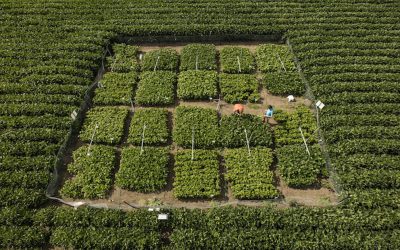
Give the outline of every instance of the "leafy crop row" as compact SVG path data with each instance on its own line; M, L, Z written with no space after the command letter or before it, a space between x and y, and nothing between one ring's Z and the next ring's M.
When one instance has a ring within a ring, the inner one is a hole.
M144 72L140 75L140 79L135 99L135 103L139 105L149 106L150 105L166 105L173 104L175 96L176 74L168 71L148 71Z
M226 115L222 116L220 130L220 141L223 146L228 148L233 147L244 147L247 145L246 134L247 132L247 137L250 146L263 146L270 147L272 144L272 132L269 126L263 123L261 118L254 115L248 114L244 114L242 115Z
M301 127L304 136L308 143L314 144L318 140L316 130L317 132L317 128L316 119L308 108L304 106L298 106L295 111L291 113L283 112L277 112L274 118L280 124L274 130L276 146L280 147L286 145L300 144L304 142L303 141L299 127Z
M221 94L225 102L231 103L242 102L246 101L253 102L258 102L260 99L259 88L259 84L257 79L255 75L245 74L223 74L225 73L219 75L220 79L219 78L220 84Z
M216 70L217 66L216 62L217 54L215 45L211 44L188 44L182 49L181 56L181 60L180 69L181 71L190 70Z
M168 111L164 109L150 108L140 109L136 110L130 124L128 142L135 145L140 145L142 141L143 134L144 132L144 145L161 145L166 144L168 139L170 138L170 134L168 126Z
M266 88L271 94L276 95L294 95L299 96L305 94L305 89L304 84L301 79L298 73L290 72L280 72L278 73L268 73L263 76L263 80Z
M221 192L219 172L219 165L218 156L215 151L205 150L195 150L193 153L193 161L192 158L192 150L183 150L177 152L175 159L175 168L174 166L175 176L173 186L173 193L176 198L211 198L219 196Z
M173 140L180 146L188 148L192 147L192 137L194 142L195 148L209 148L214 147L218 145L219 133L218 120L217 111L210 109L205 109L196 107L192 107L178 106L176 109L173 134Z
M248 153L247 148L239 148L237 149L228 149L224 154L225 163L227 170L226 179L230 182L233 193L234 196L239 199L266 199L278 197L278 190L273 186L274 180L273 172L269 169L273 161L273 157L271 149L267 148L252 148L250 156Z
M249 49L245 48L237 47L224 47L220 52L221 71L225 73L252 73L255 71L256 67L254 58Z
M302 145L290 145L277 149L277 156L279 160L278 167L279 171L285 182L288 186L293 187L304 187L311 186L317 183L318 179L321 175L321 171L325 165L325 161L322 155L319 145L309 147L310 155L307 154L306 148Z
M215 98L217 96L218 84L218 74L214 71L193 70L189 70L180 73L178 80L177 95L179 99L188 100L200 100L204 99L207 100L211 98Z
M153 192L162 189L167 183L166 176L167 178L167 170L169 159L168 148L158 148L144 147L143 152L141 152L141 148L137 147L131 147L122 149L120 168L116 176L116 185L124 189L142 192Z
M256 59L259 70L264 73L283 72L287 71L292 72L296 71L296 67L294 63L294 59L292 55L287 46L283 45L271 44L264 44L258 46L256 50Z
M143 59L142 66L142 70L145 71L153 71L157 70L168 71L173 71L173 72L177 71L179 63L179 56L177 52L173 49L165 48L161 48L163 49L155 50L146 53Z
M104 198L110 189L112 184L111 175L115 162L115 152L112 147L100 145L94 145L90 146L83 146L73 152L73 163L68 165L68 172L74 175L73 178L66 181L60 192L62 196L74 198L88 198L86 199Z
M117 73L111 72L105 74L102 79L98 87L95 92L95 96L93 99L93 103L96 105L130 105L133 100L133 91L136 86L137 72L125 73Z
M139 67L136 57L139 48L136 46L129 45L123 44L115 44L112 48L115 54L114 57L111 57L107 58L108 60L109 67L112 72L124 73L128 73L134 71L138 71Z
M114 145L119 143L122 140L125 118L126 120L128 114L128 110L123 108L109 107L96 107L91 109L88 113L82 128L80 135L81 140L86 142L90 142L93 137L93 142L98 143L102 143Z

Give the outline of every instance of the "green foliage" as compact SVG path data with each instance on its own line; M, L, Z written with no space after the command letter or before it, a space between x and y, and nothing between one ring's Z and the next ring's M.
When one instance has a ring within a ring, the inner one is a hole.
M169 159L168 148L160 148L144 147L143 151L142 153L140 147L129 148L124 148L122 151L120 168L116 176L116 185L124 189L126 189L141 192L153 192L162 189L167 183L167 170Z
M157 214L141 210L130 212L125 212L112 209L108 210L104 209L85 208L80 208L76 210L64 207L61 207L56 210L54 218L54 228L50 239L50 243L55 246L66 248L81 249L158 249L160 244L160 235L158 228Z
M62 196L74 198L84 198L89 199L100 198L104 198L111 187L112 182L111 178L112 170L114 169L115 159L115 151L112 147L100 145L92 145L89 150L88 146L83 146L74 151L73 156L73 163L68 165L68 172L74 175L74 177L66 181L60 192Z
M148 71L141 74L138 88L136 94L135 100L136 104L145 106L152 105L166 105L173 104L175 95L176 75L175 73L167 71Z
M280 72L278 73L271 73L263 75L263 81L265 82L265 86L270 93L274 95L295 95L299 96L305 94L305 88L303 83L298 73L288 72Z
M0 207L14 206L25 207L36 207L42 205L46 200L45 193L43 188L37 189L26 188L10 187L2 187L0 190Z
M0 226L0 247L6 249L26 249L39 248L37 249L43 248L47 240L48 234L45 229L31 226Z
M114 145L118 144L121 140L123 135L124 123L126 119L128 114L128 110L124 108L108 107L95 107L88 111L83 127L80 133L80 139L86 142L90 142L90 141L94 132L93 142L98 143L104 143Z
M180 69L181 71L190 70L217 70L216 59L216 50L215 45L211 44L188 44L182 49L181 56L181 62ZM196 66L196 57L197 59L197 69Z
M223 97L224 101L229 103L244 102L244 101L257 102L260 100L259 88L259 84L257 80L255 75L239 74L220 74L220 85L221 93Z
M304 145L290 145L277 149L278 165L280 173L287 185L291 187L305 187L317 184L318 178L321 174L322 168L326 167L325 166L325 162L322 156L321 150L319 145L309 146L310 154L309 156Z
M221 71L225 73L250 73L254 72L256 67L255 63L254 58L249 49L245 48L237 47L224 47L220 52Z
M136 56L138 52L139 47L130 45L122 44L114 44L113 46L113 50L115 54L114 57L108 57L107 60L109 67L110 68L112 72L125 73L131 72L132 71L138 71L139 69L139 65L137 61Z
M208 100L209 98L213 98L217 96L218 77L217 73L213 71L193 70L184 71L179 74L178 80L177 95L179 99L188 100L199 100L203 99Z
M130 125L129 131L128 142L135 145L141 145L144 125L146 126L144 133L145 133L144 145L161 145L166 144L170 136L168 126L168 112L166 109L150 108L144 109L136 109Z
M194 148L212 148L218 146L219 133L218 120L218 116L216 111L211 109L205 109L196 107L192 107L178 106L176 109L175 119L174 123L173 138L174 142L178 145L189 149L192 145L192 136L194 132Z
M160 49L151 51L146 53L144 56L142 64L142 70L145 71L163 70L168 71L177 71L179 62L179 56L177 52L173 49L167 48L162 48Z
M308 144L312 144L318 141L316 130L317 130L316 120L310 110L305 106L298 106L295 111L290 113L284 112L279 112L279 111L274 114L274 119L279 123L274 129L276 146L280 147L286 145L300 144L304 142L303 141L299 128L300 126L306 139Z
M224 154L225 163L227 170L226 178L231 184L232 191L235 198L242 199L268 199L278 197L278 191L273 185L274 181L274 177L273 173L270 169L273 159L272 150L268 148L251 148L251 155L248 154L247 148L240 148L236 149L227 149Z
M133 99L133 91L136 86L137 72L123 73L119 73L109 72L104 75L98 87L95 92L95 95L93 99L93 103L97 105L129 105Z
M239 115L234 114L227 116L222 116L220 130L221 144L225 147L229 148L234 147L244 147L247 145L245 132L243 131L246 129L248 136L250 146L265 146L270 147L272 144L272 132L268 124L264 124L261 118L257 116L249 114L245 114Z
M215 151L207 150L195 150L193 154L194 157L192 161L192 150L183 150L177 152L175 159L175 176L173 186L174 186L173 191L174 196L178 198L212 198L220 195L221 191L220 183L218 155Z
M39 188L43 187L47 185L50 179L50 175L47 170L37 171L26 171L17 170L13 171L0 171L0 182L2 187L12 187L35 188Z
M297 71L293 56L286 45L268 44L262 44L257 47L256 52L256 57L257 65L260 71L264 73L281 72L287 72L285 71L293 72Z

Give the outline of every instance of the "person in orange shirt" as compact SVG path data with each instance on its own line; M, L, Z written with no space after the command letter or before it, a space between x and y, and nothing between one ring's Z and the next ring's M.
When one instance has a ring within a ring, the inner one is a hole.
M235 103L234 108L233 110L234 114L239 114L237 115L243 114L244 110L244 105L240 104L236 104Z

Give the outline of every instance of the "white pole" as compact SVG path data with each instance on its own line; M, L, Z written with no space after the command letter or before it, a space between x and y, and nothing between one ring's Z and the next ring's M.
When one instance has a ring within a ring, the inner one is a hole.
M194 127L192 127L192 150L191 161L193 161L194 157Z
M281 65L285 72L287 71L284 65L284 64L281 59L279 55L280 54L276 54L277 57L281 64Z
M308 145L307 144L302 130L300 126L299 129L301 133L302 138L306 148L306 150L309 156L310 156L310 152L308 148Z
M239 69L239 74L241 71L241 67L240 60L239 56L237 56L237 60Z
M196 55L196 72L198 69L198 55Z
M143 151L144 140L146 125L145 123L143 126L142 138L141 145L141 150L140 154L142 154L144 150Z
M248 154L251 155L250 149L248 136L247 131L248 130L244 129L246 139L248 151Z
M134 111L134 107L132 99L130 99L131 107L133 113Z
M90 156L90 151L94 138L96 131L98 127L98 125L96 122L95 128L92 134L90 142L87 153L87 156Z
M217 110L218 114L220 111L220 102L221 98L220 100L220 94L218 99L217 106Z
M155 64L153 72L154 71L156 71L158 64L158 63L160 56L158 56Z

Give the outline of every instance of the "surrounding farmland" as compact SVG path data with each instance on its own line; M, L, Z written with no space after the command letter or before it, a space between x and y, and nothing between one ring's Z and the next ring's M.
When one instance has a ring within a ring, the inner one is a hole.
M252 249L400 249L400 129L400 2L395 0L281 1L224 1L206 0L150 1L24 0L20 1L2 0L0 7L0 248L92 248ZM148 192L168 188L169 169L172 164L176 170L178 197L211 198L225 192L221 175L226 177L234 196L266 199L278 195L274 175L280 176L289 186L298 187L316 185L327 177L341 200L337 205L323 208L309 207L293 202L290 207L280 207L278 202L261 202L254 208L243 206L203 209L162 208L160 212L169 214L168 221L157 220L157 211L84 208L74 209L51 202L49 197L59 190L61 195L91 199L108 197L114 183L124 189ZM274 95L301 94L312 101L312 107L289 112L276 112L277 125L271 131L262 125L260 117L248 115L242 117L220 115L214 110L176 104L177 100L194 101L228 97L226 102L253 101L256 108L261 92L254 86L257 81ZM237 48L216 51L214 46L193 46L179 52L163 48L140 56L140 47L120 45L124 42L134 45L166 42L183 44L196 43L217 44L227 42ZM247 156L246 140L231 131L234 123L246 129L251 124L259 124L260 133L250 146L255 155ZM304 156L301 137L293 138L300 121L307 136L313 160ZM141 150L142 119L149 125L149 144ZM252 52L240 48L243 41L256 41L265 45ZM251 175L264 178L253 185L257 191L239 188L255 179ZM318 123L313 124L316 112L314 105L318 99L326 105L318 114ZM193 158L191 148L193 135L202 134ZM135 121L132 106L147 106L136 110L144 118ZM172 142L180 147L170 156ZM189 86L199 78L206 84ZM279 43L288 43L278 50L273 47ZM197 49L201 58L191 57ZM153 182L142 181L150 175ZM243 65L235 64L243 56ZM294 159L302 162L293 166ZM250 173L247 180L242 173ZM213 54L220 60L213 61Z

